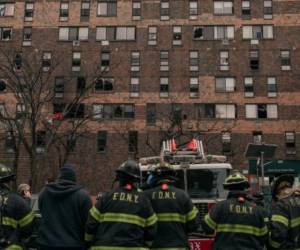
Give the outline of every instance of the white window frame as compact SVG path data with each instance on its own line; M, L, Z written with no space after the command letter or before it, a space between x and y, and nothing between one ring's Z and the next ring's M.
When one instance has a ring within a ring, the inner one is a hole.
M1 6L0 11L0 17L5 17L14 16L15 8L15 4L13 3L0 3L0 8Z
M130 80L130 97L139 97L140 87L140 78L138 77L131 77Z
M192 20L196 20L198 17L198 1L196 0L190 0L189 3L189 19Z
M190 77L189 82L189 88L190 98L197 98L199 95L199 78L197 77ZM197 91L191 91L191 89L197 89Z
M148 45L157 45L157 30L158 30L157 26L148 26Z
M215 118L220 119L235 119L236 117L236 105L234 104L215 104Z
M235 77L217 77L215 78L216 86L216 92L226 93L229 92L234 92L236 87L236 81ZM218 81L221 81L222 84L224 81L224 88L221 89L220 87L218 90Z

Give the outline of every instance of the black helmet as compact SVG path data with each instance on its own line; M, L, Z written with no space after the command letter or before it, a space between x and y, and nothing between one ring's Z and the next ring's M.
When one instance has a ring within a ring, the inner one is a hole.
M236 173L231 175L227 177L224 184L223 183L224 189L233 190L242 190L246 189L250 187L249 183L246 177L240 173L238 172Z
M125 179L129 178L138 179L140 178L140 172L138 164L133 160L127 160L120 165L116 171L118 178L125 178Z
M15 175L12 171L10 167L6 167L5 165L1 164L0 165L0 182L3 183L8 182L14 179Z
M290 174L284 174L277 178L272 186L272 191L271 189L272 197L275 200L277 200L277 196L280 190L284 189L286 187L292 187L294 183L294 175Z
M165 162L161 162L161 163L156 164L155 168L153 170L153 174L159 178L161 179L164 178L168 179L170 178L174 179L176 175L176 172L174 168L170 164Z

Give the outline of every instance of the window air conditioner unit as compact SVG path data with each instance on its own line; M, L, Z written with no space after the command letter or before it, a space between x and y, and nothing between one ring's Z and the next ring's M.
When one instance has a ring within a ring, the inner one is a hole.
M227 39L222 39L222 45L229 45L229 40Z
M73 42L73 46L80 46L80 41L78 40L74 40Z
M259 40L257 39L252 39L251 41L251 45L258 45L259 44Z

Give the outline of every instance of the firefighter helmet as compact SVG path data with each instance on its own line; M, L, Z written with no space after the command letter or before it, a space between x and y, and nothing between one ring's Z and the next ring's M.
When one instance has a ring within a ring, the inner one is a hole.
M225 189L232 190L243 190L249 188L249 183L246 177L240 173L238 172L227 177L224 184L223 185Z
M153 174L159 178L174 178L176 176L176 172L173 167L169 163L163 162L157 164L156 165L153 171Z
M140 177L140 172L138 164L133 160L127 160L120 165L116 171L118 178L122 178L124 179L128 178L139 179Z
M272 189L271 194L272 192L272 198L275 200L277 200L277 196L280 191L287 187L290 188L293 186L294 182L294 175L290 174L283 174L275 180L274 184L272 185Z
M0 164L0 182L3 183L11 181L15 176L16 175L12 172L11 168L6 166L2 164Z

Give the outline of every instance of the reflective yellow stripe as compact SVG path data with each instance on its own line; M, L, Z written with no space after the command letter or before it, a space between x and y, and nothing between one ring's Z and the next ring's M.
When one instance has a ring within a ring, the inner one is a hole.
M89 211L91 216L96 220L99 222L101 222L101 214L98 209L94 206L89 210L91 211Z
M32 223L32 222L34 219L34 214L35 213L31 212L30 213L25 216L25 217L20 220L19 219L19 223L20 227L23 227L31 223Z
M95 236L87 233L85 233L84 238L85 241L92 241L94 237Z
M271 219L271 221L275 222L279 222L283 224L287 227L289 227L289 222L288 218L285 217L281 215L273 215Z
M118 213L104 213L106 214L102 214L101 222L122 222L124 223L135 224L142 227L145 227L146 223L146 220L143 218L142 217L130 214Z
M183 215L181 215L177 213L158 213L157 215L158 221L172 222L176 222L185 223L186 221L185 216Z
M291 220L291 227L296 227L300 225L300 217L298 217Z
M186 215L186 221L190 221L196 218L196 217L198 213L198 209L194 206L192 210Z
M280 243L279 243L275 241L273 241L269 236L269 242L272 247L277 249L280 248Z
M21 246L17 245L11 245L7 247L6 246L5 250L23 250L23 248Z
M91 250L149 250L149 248L139 247L120 247L114 246L116 247L112 246L94 246L89 249Z
M16 221L15 219L8 217L3 217L2 220L2 225L10 226L16 229L18 225L17 219Z
M213 229L216 229L217 225L216 222L214 222L211 218L209 214L206 214L204 220L209 227Z
M249 234L257 236L262 236L268 233L266 225L262 228L255 227L253 226L237 224L219 224L216 229L218 233L219 232L223 232L236 233L242 233Z
M153 225L157 222L157 218L156 214L153 214L153 215L146 219L146 225L144 226L148 227Z

